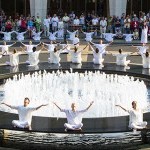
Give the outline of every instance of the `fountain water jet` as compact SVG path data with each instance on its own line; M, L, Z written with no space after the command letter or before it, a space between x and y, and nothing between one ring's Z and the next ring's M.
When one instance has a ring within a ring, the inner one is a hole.
M148 105L147 94L147 90L146 86L143 81L136 80L132 77L101 73L99 71L94 73L90 72L81 73L75 72L76 73L66 71L65 73L57 71L56 73L54 72L50 73L45 71L43 73L39 72L36 72L32 74L24 75L25 74L15 75L12 80L8 78L3 88L5 92L5 96L4 101L11 105L19 105L23 104L24 97L29 97L31 100L31 105L36 106L40 105L44 103L50 103L50 105L43 109L36 111L34 115L38 116L57 117L65 117L65 114L60 112L51 102L55 100L61 108L70 108L71 102L77 102L78 109L82 109L86 108L89 103L94 99L94 104L87 113L85 113L84 117L87 118L108 117L127 115L125 112L115 107L115 104L120 104L127 108L131 108L131 101L136 100L140 107L144 108ZM11 110L5 106L1 106L1 110L16 113L16 110Z

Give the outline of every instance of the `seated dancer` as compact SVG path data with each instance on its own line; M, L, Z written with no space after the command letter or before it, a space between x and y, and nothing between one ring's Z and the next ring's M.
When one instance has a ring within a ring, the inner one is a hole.
M71 32L67 30L67 32L69 35L69 40L73 41L75 37L76 33L77 35L78 30L77 30L73 32Z
M141 54L142 58L143 68L150 68L150 59L149 52L144 53L146 54Z
M3 104L11 108L12 109L14 109L18 111L19 119L20 120L13 120L12 123L14 127L22 128L26 128L30 130L31 130L32 113L32 112L36 110L37 110L42 107L45 106L49 105L48 104L44 105L41 105L37 107L30 107L29 105L30 101L29 98L26 97L24 100L24 105L18 106L12 106L5 103L0 103Z
M110 45L112 42L111 42L108 44L103 44L103 41L101 39L99 44L97 44L90 42L90 44L96 46L94 47L98 48L99 52L103 54L106 54L106 47Z
M82 110L78 111L80 110L76 110L76 104L74 103L71 104L71 108L73 108L71 110L67 109L61 109L54 101L53 104L56 105L60 110L60 111L65 113L67 118L68 123L65 123L64 125L66 129L65 130L65 131L72 130L72 131L77 130L81 130L81 129L83 125L82 121L82 117L83 113L87 111L92 105L94 102L93 100L88 107L86 109Z
M49 62L55 64L59 64L61 59L60 57L60 53L65 49L66 49L67 46L62 49L58 50L57 49L55 46L54 51L51 51L52 58L53 59Z
M50 55L50 58L49 56L48 60L51 64L53 61L53 56L54 48L59 44L54 44L55 42L54 41L50 41L50 44L44 43L42 43L48 47L46 48L48 51Z
M36 47L40 45L42 43L40 42L39 44L35 45L32 44L32 41L29 41L29 44L25 44L21 42L21 44L23 44L26 48L26 52L33 52L33 49L32 51L33 47ZM21 48L23 49L22 46Z
M81 52L86 49L88 45L86 47L81 50L78 50L78 49L75 45L74 50L75 51L69 50L69 51L71 54L71 62L74 63L80 64L82 61Z
M4 55L5 54L9 54L9 47L13 46L16 42L10 45L7 45L5 41L4 40L3 45L0 45L0 47L2 50L2 54Z
M16 52L18 51L15 49L14 49L12 54L9 54L10 62L6 62L7 65L13 66L15 66L13 67L18 66L19 62L19 58L20 52Z
M38 65L39 61L39 55L41 51L44 47L43 45L42 49L41 49L37 51L35 46L34 48L33 46L33 52L27 52L29 57L28 56L28 60L26 61L30 66L34 66Z
M134 54L133 53L127 54L122 54L122 49L119 49L118 53L119 51L119 54L113 54L113 56L116 56L116 64L122 66L128 66L128 65L130 62L130 60L126 60L126 57L130 55L130 54Z
M143 112L146 110L138 109L137 107L137 103L138 102L134 101L132 103L132 109L130 110L128 110L123 107L119 105L116 105L116 106L121 108L125 111L129 113L129 128L133 129L135 132L137 129L141 129L146 128L147 124L147 122L145 121L143 121Z
M123 34L124 37L125 35L125 41L127 42L131 42L133 40L132 36L133 38L133 34Z
M32 38L36 41L40 41L41 39L41 35L43 31L39 32L35 31L32 30Z
M29 31L21 32L16 32L15 30L15 32L17 36L16 37L18 41L23 41L24 39L24 34L28 32Z
M4 38L2 38L6 41L10 41L11 39L11 34L15 32L16 31L7 32L3 32L1 31L0 33L4 34Z
M94 55L93 62L95 65L103 65L103 60L104 62L102 51L101 53L97 47L94 51L94 49L90 44L90 47L93 52L93 57Z
M88 42L90 42L94 39L91 37L93 36L96 30L93 32L84 32L81 30L83 34L87 35L86 36L85 40Z
M142 46L133 46L132 44L132 47L136 47L136 49L137 49L139 54L141 55L147 53L145 52L149 49L148 45L147 47L145 43L143 43Z
M59 32L57 31L55 32L49 32L49 39L52 41L56 41L56 34Z
M110 33L102 33L106 41L111 42L114 40L114 36L116 36L116 34Z

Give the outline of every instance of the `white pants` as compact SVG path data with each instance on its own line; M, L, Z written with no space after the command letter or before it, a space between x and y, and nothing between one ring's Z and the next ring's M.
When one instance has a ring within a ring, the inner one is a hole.
M78 125L73 125L66 123L63 125L68 129L72 130L81 129L83 125L82 123L76 124Z
M146 127L147 123L145 120L144 122L138 123L132 123L128 126L131 128L136 129L142 129Z
M123 62L118 62L115 64L122 66L128 66L128 65L130 62L130 60L128 60L122 63Z
M94 64L101 65L103 64L104 59L100 59L96 60L94 57L93 62Z
M13 126L21 128L26 128L30 126L28 122L26 120L25 122L17 120L13 120L12 122Z

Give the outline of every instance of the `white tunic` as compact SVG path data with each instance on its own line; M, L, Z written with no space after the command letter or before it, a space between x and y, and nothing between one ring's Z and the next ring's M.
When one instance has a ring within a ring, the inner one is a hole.
M33 32L31 33L33 33L33 37L32 38L36 41L40 41L41 39L41 33L43 32L37 32L39 33Z
M77 48L79 45L79 43L80 41L78 37L75 37L72 42ZM78 43L78 44L77 45L77 43Z
M132 36L134 35L132 34L123 34L124 37L125 35L125 41L127 42L131 42L133 40Z
M59 64L60 60L61 60L60 56L61 50L60 50L56 52L53 51L52 53L51 51L52 57L53 58L51 63L55 64Z
M94 44L95 47L98 48L99 52L103 54L107 53L106 52L106 47L110 44Z
M137 46L138 51L139 49L139 54L141 55L146 53L147 49L149 49L149 47L147 46Z
M148 27L146 25L146 28L142 29L141 39L141 43L147 43L148 41L147 32L148 34Z
M16 54L11 54L9 55L10 59L10 62L6 62L8 65L13 66L18 66L19 62L19 54L21 53L14 53Z
M150 68L150 57L146 57L145 54L142 54L142 58L143 68Z
M48 33L50 34L49 38L51 41L55 41L56 39L56 34L59 32L57 31L53 33L51 32Z
M71 32L67 30L67 34L68 32L70 37L69 36L69 40L73 41L77 32L79 31L77 30L73 32Z
M88 42L91 42L93 38L92 37L94 33L95 32L88 32L90 33L86 32L83 32L86 36L85 40Z
M2 50L2 55L5 51L8 55L9 51L9 46L10 48L13 44L9 45L0 45L0 46Z
M6 41L10 41L11 39L11 35L14 31L10 32L2 32L0 33L4 34L4 38L2 38Z
M116 34L108 33L103 33L104 37L106 41L111 42L115 39L112 38L115 38L113 37L117 35Z
M32 117L32 112L36 110L37 109L32 107L26 106L28 107L20 106L13 106L10 108L15 109L18 111L19 119L20 122L28 122L29 125L31 125Z
M28 53L29 57L29 62L30 66L34 66L38 64L39 62L39 57L40 49L39 51L31 52Z
M80 51L74 52L75 51L70 51L71 53L71 57L72 63L81 63L82 59L81 54L81 49Z
M14 32L18 35L16 37L18 41L23 41L24 39L24 34L28 31L22 32L16 32L16 31Z
M81 123L82 123L82 117L83 113L87 111L87 109L79 111L72 112L74 111L71 110L61 109L63 110L60 111L65 113L67 118L68 124L73 125L77 125Z

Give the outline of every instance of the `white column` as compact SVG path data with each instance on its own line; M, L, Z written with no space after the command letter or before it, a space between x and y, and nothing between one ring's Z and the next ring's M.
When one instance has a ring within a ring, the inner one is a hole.
M109 6L110 16L114 16L112 15L119 16L119 17L123 14L121 13L126 13L127 1L128 0L109 0Z
M31 16L35 16L35 18L38 14L42 20L43 19L46 17L47 13L47 0L30 0L30 8Z

